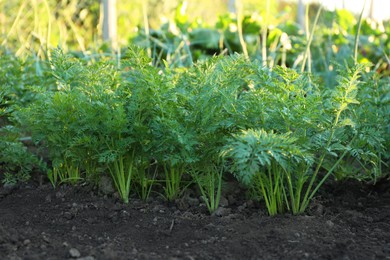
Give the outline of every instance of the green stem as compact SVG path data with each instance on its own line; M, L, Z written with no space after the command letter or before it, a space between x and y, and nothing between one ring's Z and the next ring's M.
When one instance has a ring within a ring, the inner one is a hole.
M249 59L249 57L246 44L244 39L242 27L242 3L238 4L237 9L236 17L237 21L237 28L240 44L241 44L243 53L246 59Z
M307 6L305 16L305 23L306 39L309 43L309 39L311 34L309 30L309 8L310 4L307 4ZM309 47L307 55L308 67L308 72L311 73L311 52Z
M266 205L268 212L271 216L275 215L275 214L272 210L269 199L267 189L266 191L265 186L263 182L263 177L262 177L260 172L258 176L260 184L260 185L264 200L265 200Z
M322 10L322 5L318 10L318 11L316 15L314 23L311 31L310 34L309 38L304 55L302 63L301 72L304 72L306 64L306 61L310 52L310 47L313 39L314 33L315 30L317 25L320 14ZM308 6L307 8L309 8Z
M316 180L318 173L320 169L321 168L326 155L326 151L329 147L333 138L334 132L335 132L335 128L338 123L340 115L342 111L343 110L339 110L336 115L335 121L334 122L331 128L331 130L329 138L324 149L325 150L321 156L316 168L311 179L308 187L303 200L302 203L302 205L308 204L308 198L315 180Z
M348 150L345 150L344 152L328 172L321 180L312 192L308 199L306 203L305 208L307 207L309 201L311 200L318 190L332 173L333 173L334 169L338 166L348 152ZM356 137L354 137L349 144L350 145L351 145L355 138Z
M359 17L358 26L357 31L355 36L354 51L354 60L355 66L358 62L357 63L358 53L358 46L359 38L361 27L363 15L366 3L366 0L364 2L364 4L362 10Z

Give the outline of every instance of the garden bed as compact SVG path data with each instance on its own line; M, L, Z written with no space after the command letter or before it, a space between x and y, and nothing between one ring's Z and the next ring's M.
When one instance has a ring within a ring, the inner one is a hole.
M357 182L348 181L326 185L323 190L312 202L306 214L297 216L287 214L269 217L263 203L253 202L236 193L226 195L221 201L228 205L210 216L206 207L190 193L183 199L174 203L167 203L155 196L148 204L133 197L128 205L113 196L103 196L94 190L79 186L73 187L64 185L54 190L50 185L40 185L31 184L11 189L0 188L0 259L65 259L69 258L92 259L305 259L390 259L390 185L388 181L376 186L364 186Z

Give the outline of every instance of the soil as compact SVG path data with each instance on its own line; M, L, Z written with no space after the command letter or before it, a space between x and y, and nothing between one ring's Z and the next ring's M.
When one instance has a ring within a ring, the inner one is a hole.
M80 186L76 187L64 186L54 189L49 185L30 184L18 187L0 187L0 259L197 259L390 259L390 186L388 181L379 186L365 186L355 181L328 184L316 198L305 215L295 216L287 214L274 217L267 216L264 205L247 199L239 194L227 194L222 200L224 207L220 208L216 214L210 216L202 203L192 194L187 194L184 199L170 204L156 196L149 203L133 198L127 206L114 196L104 196L89 188Z

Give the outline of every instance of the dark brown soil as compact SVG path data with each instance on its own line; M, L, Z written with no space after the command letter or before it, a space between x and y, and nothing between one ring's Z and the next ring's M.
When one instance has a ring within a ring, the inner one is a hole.
M345 182L326 186L316 199L306 215L299 216L283 215L269 218L263 205L230 196L226 201L230 203L215 216L209 216L204 207L187 205L180 206L180 202L167 204L158 198L148 203L133 198L127 206L116 199L99 195L85 187L62 187L54 189L48 185L36 186L32 184L14 189L0 188L0 259L161 259L390 259L390 201L389 182L385 183L382 189L364 186L356 182Z

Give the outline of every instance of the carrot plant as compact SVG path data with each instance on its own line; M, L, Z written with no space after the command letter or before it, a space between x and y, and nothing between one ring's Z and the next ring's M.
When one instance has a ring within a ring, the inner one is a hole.
M142 49L130 48L118 67L109 60L88 61L69 57L58 50L53 52L48 81L40 86L31 86L32 102L15 114L18 121L32 136L33 141L47 149L52 166L48 176L54 185L64 182L76 183L80 180L97 181L100 174L109 173L123 201L127 203L133 186L142 199L147 199L158 182L163 184L165 199L172 200L177 199L191 182L185 175L191 176L197 184L209 211L214 212L219 206L224 172L230 167L239 180L251 185L265 201L271 215L286 211L296 214L304 212L321 185L333 174L338 178L344 177L343 171L353 171L347 166L359 164L363 172L376 172L373 176L383 174L382 167L388 155L385 148L388 141L385 126L389 122L380 115L386 114L386 88L383 79L374 79L372 75L364 72L366 66L344 64L338 71L337 85L324 87L323 82L310 74L301 74L293 70L280 67L265 68L257 60L251 61L242 55L222 56L198 63L188 69L159 68L152 66L152 61ZM359 100L370 99L366 106L360 105ZM371 113L377 113L377 120L370 120ZM365 84L360 81L360 74L365 77ZM44 79L37 77L36 83Z
M164 80L164 76L159 73L159 69L152 66L151 61L144 50L134 47L129 48L125 58L122 62L125 71L121 75L122 82L119 90L124 101L125 112L128 123L126 132L127 136L132 142L127 149L134 150L136 155L135 162L136 171L134 176L135 184L137 191L141 198L145 200L148 198L152 188L156 181L156 171L150 172L151 162L154 161L153 154L154 134L152 125L156 117L161 116L164 108L163 101L164 90L167 85Z
M178 81L177 85L178 91L183 91L183 105L188 114L184 119L185 128L194 136L189 140L195 140L191 143L192 149L191 157L192 162L189 163L189 172L198 185L210 213L214 212L219 206L222 182L225 169L223 161L220 157L221 150L230 135L238 131L245 126L246 120L239 111L239 94L248 87L249 79L245 76L249 71L248 62L245 57L237 55L228 58L218 57L197 64L182 75Z
M173 72L167 70L162 77L162 83L160 88L154 96L159 99L158 106L156 115L151 122L150 127L153 136L151 146L152 147L151 154L155 158L163 173L164 183L164 196L167 200L172 201L180 196L188 184L183 181L183 176L187 173L188 165L194 160L193 151L194 145L196 144L194 132L192 128L187 127L186 118L188 111L185 107L185 103L183 95L175 85L176 77Z
M347 155L357 157L370 155L374 159L370 145L383 152L383 146L384 140L378 136L378 127L376 123L368 125L367 118L358 112L368 108L361 105L357 99L359 88L362 84L359 79L366 65L350 66L346 64L339 70L338 83L334 88L322 88L313 82L306 76L287 69L277 68L273 71L259 70L252 75L255 83L252 89L243 94L242 102L249 102L251 110L256 111L258 122L246 131L235 135L226 145L223 155L232 160L231 167L238 179L250 184L264 197L270 216L288 210L295 214L303 213L321 186L343 163ZM360 143L359 150L353 147ZM247 112L248 118L252 114Z
M36 99L35 93L29 91L45 77L45 62L35 62L31 57L23 60L17 57L13 54L0 49L0 148L0 166L1 172L4 172L4 177L2 181L5 183L14 183L27 181L30 177L30 173L34 170L41 171L45 171L45 163L35 154L30 151L24 144L30 141L30 137L19 124L17 114L18 110Z
M41 170L45 170L45 164L35 155L28 150L19 139L19 133L14 127L10 126L0 127L0 170L3 174L1 182L8 184L15 184L19 182L27 182L30 178L30 174L34 169Z
M266 204L269 214L273 215L284 212L286 204L289 205L288 196L292 193L294 188L300 188L305 179L301 178L295 187L290 179L298 176L291 176L292 171L297 170L295 167L305 159L309 159L296 143L297 139L291 136L291 133L281 134L277 134L260 129L261 130L247 130L235 136L231 143L227 144L226 154L234 160L232 169L236 174L239 180L246 184L253 183L254 190L260 195L261 194ZM291 197L293 203L295 197ZM290 185L285 186L286 182Z
M38 143L47 148L53 168L49 176L55 185L57 180L74 182L80 179L96 179L98 171L98 154L104 147L104 142L100 140L104 135L101 130L108 124L120 124L120 113L118 113L121 108L117 106L114 92L116 84L112 66L103 63L86 66L81 61L72 59L68 56L64 55L58 50L52 53L52 67L51 76L56 85L49 88L37 87L33 89L37 96L36 100L17 114L22 124L32 135L34 142Z
M179 114L175 112L175 114L167 115L163 118L158 117L152 124L152 130L154 135L153 140L154 143L153 148L154 152L153 153L157 161L161 166L164 176L164 195L167 200L171 201L179 197L188 185L189 183L185 183L183 180L183 176L187 173L189 165L193 162L194 158L193 151L195 143L196 145L195 137L190 128L186 128L186 126L180 124L184 121L179 121L180 119ZM174 110L179 111L180 107ZM175 119L175 115L179 116Z

